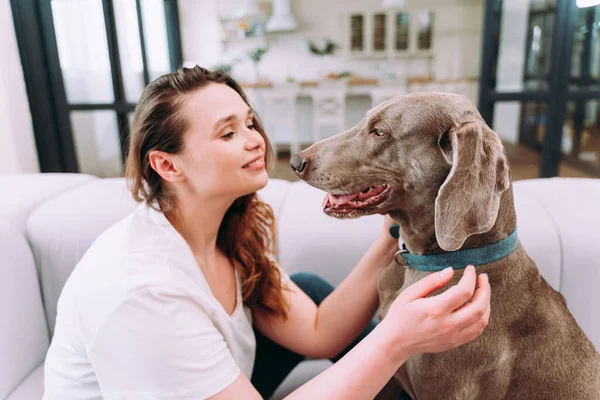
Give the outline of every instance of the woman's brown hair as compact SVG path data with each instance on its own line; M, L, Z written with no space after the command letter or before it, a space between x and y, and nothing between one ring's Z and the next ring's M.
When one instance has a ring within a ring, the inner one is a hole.
M150 165L149 153L154 150L176 154L183 150L183 137L189 126L181 108L188 95L210 84L224 84L236 91L246 104L250 105L242 89L233 78L219 71L212 71L196 66L192 68L182 68L173 73L164 75L151 82L145 89L136 107L129 142L126 164L126 176L129 188L135 200L139 202L145 201L163 212L172 212L175 208L175 198L159 175ZM227 211L219 229L217 245L234 263L241 277L243 302L251 308L260 308L271 314L286 318L288 307L282 290L280 270L271 257L275 252L275 223L273 210L269 205L260 200L255 192L237 199ZM269 142L258 116L254 113L253 124L266 142L265 161L268 169L273 155Z

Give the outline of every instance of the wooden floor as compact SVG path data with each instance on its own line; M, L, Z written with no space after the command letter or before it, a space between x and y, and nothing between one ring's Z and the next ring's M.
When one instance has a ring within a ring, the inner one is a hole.
M512 181L537 178L539 177L540 154L533 150L519 145L509 144L505 143L504 145L509 161ZM298 179L289 166L289 156L280 156L277 161L273 166L269 177L283 179L291 181L297 181ZM584 173L563 163L560 165L559 175L562 177L590 177Z

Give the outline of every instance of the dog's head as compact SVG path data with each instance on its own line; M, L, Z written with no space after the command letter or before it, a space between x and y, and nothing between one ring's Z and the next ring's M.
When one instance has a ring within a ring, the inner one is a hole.
M508 166L499 136L487 126L474 106L466 97L447 93L425 92L392 98L369 111L361 122L354 127L331 138L321 141L292 157L291 164L297 175L311 185L328 192L323 204L324 210L328 215L340 218L355 218L359 216L405 209L408 202L434 208L436 239L443 250L454 250L460 248L468 236L488 231L494 225L498 212L501 194L510 187Z

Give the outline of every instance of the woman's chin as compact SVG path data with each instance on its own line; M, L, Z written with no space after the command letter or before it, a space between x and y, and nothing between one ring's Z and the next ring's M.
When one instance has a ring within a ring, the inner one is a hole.
M264 188L269 182L269 177L266 171L258 173L255 176L248 180L247 184L243 186L245 190L239 196L244 196L258 191L259 190Z
M256 178L256 185L259 186L255 191L263 188L268 184L269 180L269 176L266 170L263 170Z

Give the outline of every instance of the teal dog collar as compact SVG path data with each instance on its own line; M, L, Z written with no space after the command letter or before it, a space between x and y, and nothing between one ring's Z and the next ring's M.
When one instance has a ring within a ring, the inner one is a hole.
M414 255L409 253L405 246L395 254L395 260L400 264L398 256L402 257L406 265L410 268L422 271L431 272L440 271L450 266L454 269L463 269L470 265L476 266L493 262L501 259L509 255L515 251L519 242L516 228L509 236L495 243L482 247L439 253L423 255Z

